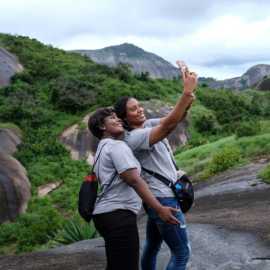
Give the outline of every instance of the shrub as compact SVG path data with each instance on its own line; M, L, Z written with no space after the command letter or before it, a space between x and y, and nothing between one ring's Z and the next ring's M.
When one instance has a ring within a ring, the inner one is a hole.
M54 209L48 206L41 208L38 212L32 213L26 213L19 217L18 222L18 226L20 229L16 232L17 244L17 252L28 252L34 250L35 246L46 243L56 232L61 226L62 220L63 219L58 212Z
M213 111L206 108L202 106L198 105L192 108L191 116L192 118L192 122L194 126L199 132L208 133L216 133L219 129L219 124Z
M236 126L235 132L237 137L252 136L254 136L261 132L260 122L258 121L249 121L247 122L238 123L237 128Z
M246 95L234 91L226 90L220 90L216 91L205 89L202 91L198 91L198 97L201 102L205 106L209 109L215 111L217 118L218 122L222 124L229 123L241 120L247 116L251 109L250 99Z
M270 184L270 165L266 166L259 174L259 175L266 183Z
M52 242L52 245L67 244L69 244L84 240L91 239L95 237L96 237L97 233L93 225L89 225L89 224L85 222L80 220L79 217L74 217L72 220L66 221L63 227L63 229L59 230L55 236Z
M8 244L16 241L16 236L18 232L19 228L18 224L14 223L5 223L0 225L0 246Z
M51 99L52 103L54 103L56 107L64 111L72 113L76 113L85 110L96 103L96 94L97 90L94 85L87 81L82 79L83 78L78 78L70 76L64 76L59 78L51 83L51 88L52 94Z
M224 171L232 167L238 163L241 159L241 153L239 148L237 147L226 147L214 154L207 168L208 173L211 175Z

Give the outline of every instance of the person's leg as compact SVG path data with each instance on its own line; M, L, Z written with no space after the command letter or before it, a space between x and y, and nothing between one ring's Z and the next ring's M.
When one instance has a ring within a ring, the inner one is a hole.
M160 233L156 224L152 219L148 217L148 219L146 229L146 239L142 256L141 263L141 269L144 270L155 270L156 268L156 262L157 254L160 249L162 241L162 238Z
M103 237L105 241L105 245L107 260L107 270L139 270L139 239L136 220L136 215L130 211L126 210L117 210L112 212L98 215L94 215L94 222L96 227L99 232Z
M190 256L190 248L187 234L185 218L183 213L180 211L176 213L176 216L180 222L180 225L174 225L163 222L157 215L155 221L158 227L163 239L166 243L170 249L171 253L171 258L167 267L166 270L185 270L188 261ZM158 200L160 200L161 204L172 207L181 209L175 198L163 198Z

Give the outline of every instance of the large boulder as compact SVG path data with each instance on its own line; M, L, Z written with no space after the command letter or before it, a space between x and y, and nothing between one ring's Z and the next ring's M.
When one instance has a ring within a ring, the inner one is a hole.
M76 160L81 159L87 159L88 163L93 165L93 157L97 147L98 141L92 134L88 131L87 124L90 114L83 119L81 124L77 124L72 126L64 131L61 135L60 140L66 147L71 153L71 157ZM165 104L160 101L155 101L151 100L142 103L145 109L145 113L148 119L151 118L157 118L165 116L172 108L171 106ZM177 147L186 143L188 139L187 128L188 122L185 118L177 127L173 133L168 137L170 144L174 151Z
M29 181L27 177L27 173L25 169L16 159L11 156L16 150L17 145L22 141L19 135L19 131L13 129L1 128L0 131L0 223L10 220L11 221L15 219L18 214L22 213L26 210L28 202L31 196L31 186Z
M12 54L5 49L0 47L0 87L9 85L11 77L18 72L21 72L23 69L23 67L19 62L16 56Z
M90 114L89 114L84 117L84 118L80 124L76 124L66 129L60 136L60 140L70 152L71 154L71 158L75 160L83 159L87 159L88 163L92 165L93 161L94 154L96 150L98 142L98 139L91 134L88 130L87 125Z

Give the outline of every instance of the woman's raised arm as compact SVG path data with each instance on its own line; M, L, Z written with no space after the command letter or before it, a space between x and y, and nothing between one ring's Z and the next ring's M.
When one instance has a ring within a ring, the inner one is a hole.
M184 88L182 96L179 99L172 111L166 116L161 119L159 125L152 128L150 135L149 141L150 145L152 145L167 137L176 127L179 122L184 118L188 110L195 98L194 92L196 88L197 84L197 75L193 72L189 72L186 66L183 66L180 61L176 61L182 74L183 84Z

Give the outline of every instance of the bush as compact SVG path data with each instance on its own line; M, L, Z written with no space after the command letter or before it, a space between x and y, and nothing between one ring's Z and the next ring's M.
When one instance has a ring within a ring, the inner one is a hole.
M63 217L62 219L61 215L55 210L48 206L47 206L34 213L26 213L19 217L18 222L18 226L20 229L16 232L17 244L17 252L29 252L34 250L35 246L43 244L47 242L56 232L61 226Z
M266 183L270 184L270 165L266 166L259 174L259 175Z
M198 92L197 96L204 106L211 110L215 111L217 119L220 124L233 123L231 122L239 121L243 119L248 115L251 110L250 98L243 94L235 91L225 90L220 90L216 91L205 89Z
M219 129L219 124L213 111L206 108L202 106L198 105L192 108L191 116L192 118L192 123L196 129L200 132L205 133L216 133Z
M89 82L80 78L73 77L69 76L65 76L59 78L52 83L51 84L51 89L52 93L51 100L54 105L58 108L64 111L71 113L75 113L83 111L87 109L96 103L96 95L97 89Z
M0 246L9 244L16 241L17 238L16 237L19 229L19 225L15 223L5 223L0 225Z
M236 147L226 147L214 154L206 170L208 171L209 175L213 175L220 172L224 171L232 167L238 163L241 159L241 155L240 148Z
M66 221L62 229L58 231L53 240L51 245L53 246L61 244L69 244L84 240L91 239L97 236L97 232L92 224L90 225L87 223L83 221L78 217L74 217L72 220Z
M238 123L238 124L235 130L236 136L239 137L250 136L254 136L260 133L261 130L260 123L259 121L252 121L254 122L248 121L250 122L246 122Z

